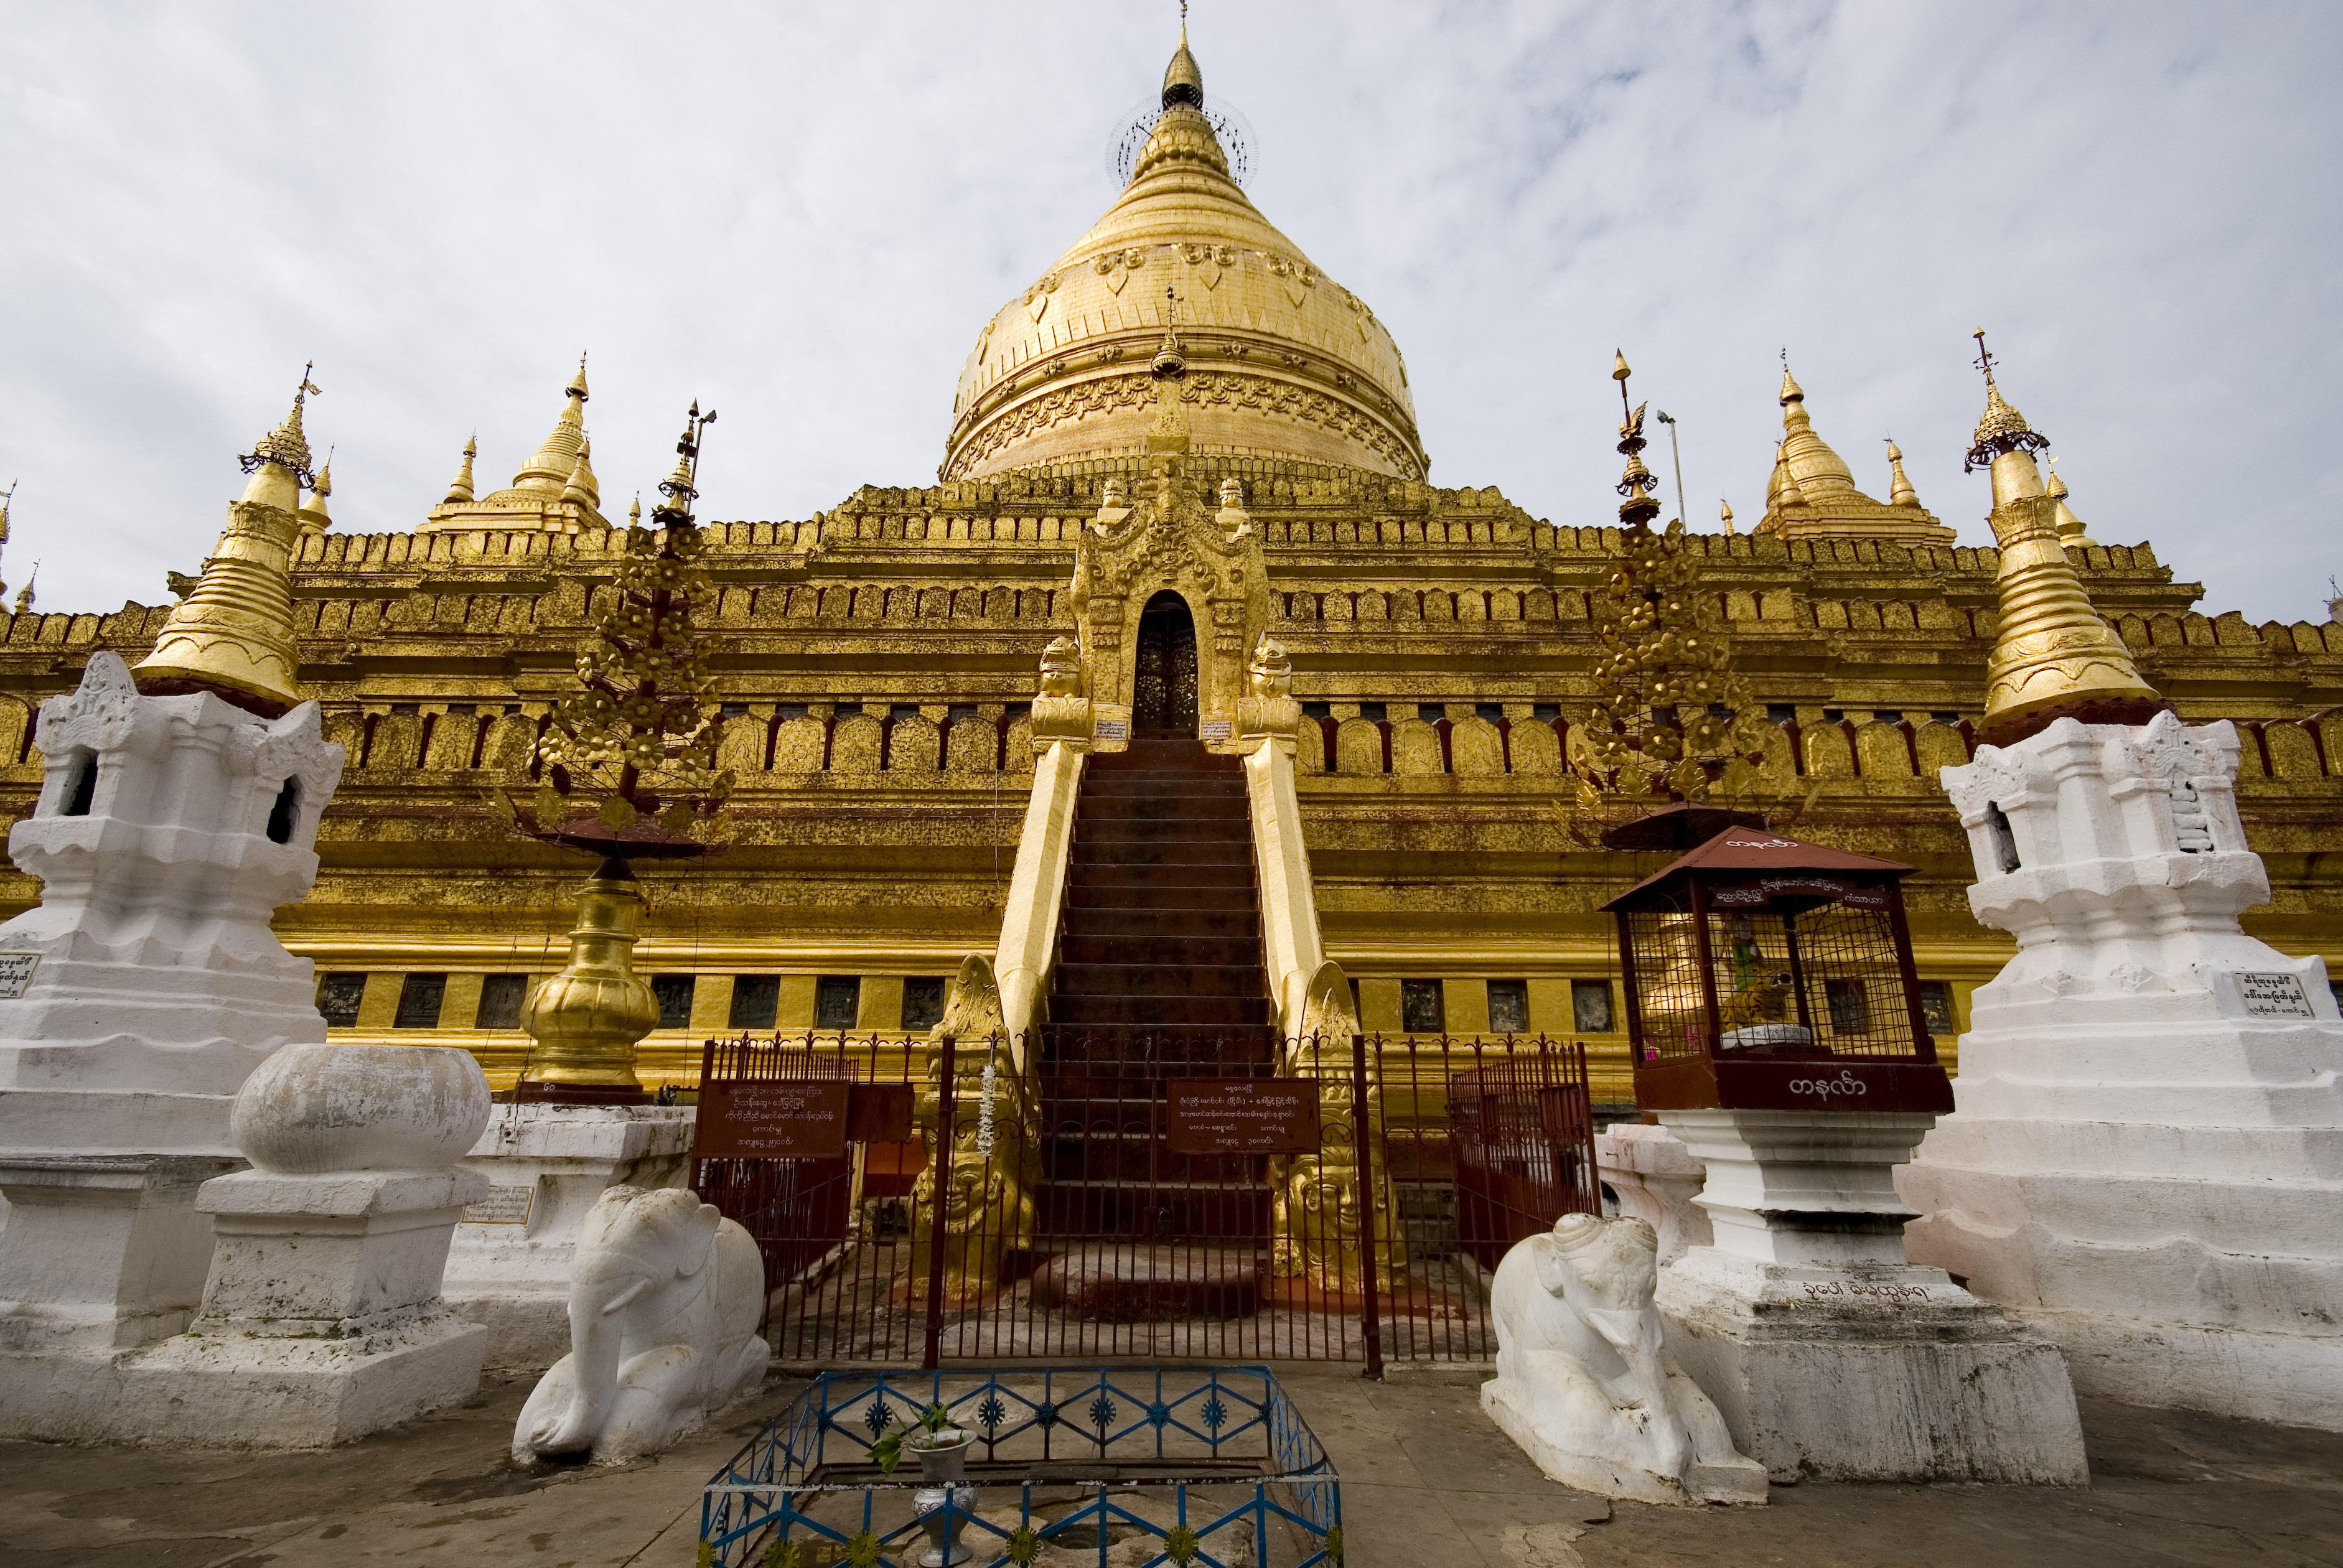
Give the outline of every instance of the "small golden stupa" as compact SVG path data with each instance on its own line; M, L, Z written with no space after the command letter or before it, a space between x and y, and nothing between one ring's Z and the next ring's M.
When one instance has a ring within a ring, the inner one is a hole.
M1996 644L1988 658L1986 703L1979 739L2004 746L2035 734L2058 719L2070 717L2089 724L2142 724L2170 705L2143 679L2123 639L2096 611L2060 542L2056 499L2046 491L2035 455L2049 445L1999 393L1981 327L1976 331L1988 398L1964 468L1990 467L1994 505L1989 519L2002 552L1996 583L2000 613Z
M242 498L229 505L228 522L197 584L171 612L151 654L133 668L139 689L148 695L173 695L205 690L266 718L277 718L296 705L298 660L293 640L290 568L300 533L301 487L314 482L309 470L310 452L302 426L305 397L317 391L306 369L287 417L240 461L250 477Z

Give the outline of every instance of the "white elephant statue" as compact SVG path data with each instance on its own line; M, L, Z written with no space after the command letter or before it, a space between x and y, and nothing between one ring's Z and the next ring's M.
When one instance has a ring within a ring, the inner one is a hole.
M1482 1403L1490 1416L1550 1477L1583 1491L1649 1503L1765 1503L1767 1484L1764 1466L1736 1452L1717 1407L1664 1352L1654 1294L1657 1278L1655 1234L1646 1222L1573 1213L1564 1216L1551 1231L1516 1243L1499 1263L1490 1294L1498 1339L1497 1376L1483 1385Z
M519 1413L512 1446L516 1462L589 1452L596 1462L616 1462L659 1451L721 1406L759 1386L769 1358L769 1345L755 1333L761 1315L763 1272L759 1248L745 1230L687 1191L618 1186L606 1190L583 1222L575 1254L568 1308L573 1349L546 1373Z

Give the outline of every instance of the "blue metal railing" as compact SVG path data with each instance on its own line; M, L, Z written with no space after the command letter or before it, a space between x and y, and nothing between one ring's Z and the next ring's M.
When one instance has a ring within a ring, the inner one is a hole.
M699 1562L712 1568L811 1568L817 1562L841 1562L852 1568L914 1568L934 1520L973 1553L962 1568L1026 1567L1047 1547L1095 1549L1103 1566L1110 1543L1151 1535L1159 1550L1134 1568L1167 1563L1176 1568L1330 1568L1342 1561L1339 1481L1331 1462L1276 1377L1263 1365L1212 1368L1048 1368L822 1373L710 1480L703 1496ZM925 1484L914 1474L880 1475L869 1447L890 1428L911 1426L936 1404L972 1435L966 1483L979 1497L971 1510L944 1487L939 1512L912 1515L910 1493Z

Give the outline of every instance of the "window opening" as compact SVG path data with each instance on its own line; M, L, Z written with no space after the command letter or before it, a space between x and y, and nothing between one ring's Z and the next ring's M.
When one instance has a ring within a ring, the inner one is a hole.
M844 1030L857 1027L860 1009L860 978L848 976L821 976L817 981L815 1023L817 1029Z
M329 1028L347 1029L357 1025L368 975L361 972L331 972L320 977L316 1003Z
M773 1029L777 1022L779 985L779 977L775 975L740 975L734 980L727 1027L742 1030Z
M1527 1032L1529 1026L1526 981L1523 980L1491 980L1486 982L1489 1027L1493 1032L1512 1034Z
M658 1029L680 1029L689 1027L697 977L688 974L663 974L653 976L651 983L659 1010Z
M1403 1030L1411 1033L1445 1033L1443 983L1436 979L1413 979L1401 980Z
M299 803L299 788L297 779L288 777L282 784L270 811L266 829L268 840L282 845L291 841L298 816Z
M447 979L446 973L409 972L402 978L401 991L395 1016L394 1027L400 1029L437 1029L439 1025Z
M929 1030L942 1020L945 1006L946 980L942 976L913 976L904 980L900 1027L908 1031Z
M484 976L474 1027L482 1030L512 1030L521 1028L521 1014L528 992L528 975L514 973L497 973Z
M1608 980L1574 980L1571 981L1574 1027L1579 1032L1601 1033L1614 1031L1612 988Z
M85 749L76 749L73 754L72 769L66 785L61 814L66 816L88 816L92 809L97 770L96 754Z

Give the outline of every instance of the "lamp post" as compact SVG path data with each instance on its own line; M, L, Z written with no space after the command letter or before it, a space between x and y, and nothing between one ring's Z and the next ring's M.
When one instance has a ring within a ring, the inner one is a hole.
M1677 422L1667 412L1655 410L1656 418L1668 427L1671 442L1672 461L1678 489L1679 506L1679 518L1688 521L1689 517L1681 469L1680 451L1677 440Z

